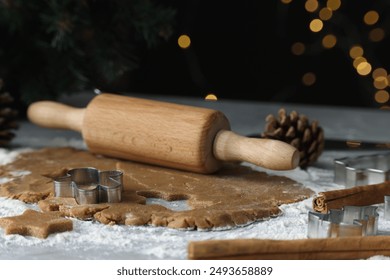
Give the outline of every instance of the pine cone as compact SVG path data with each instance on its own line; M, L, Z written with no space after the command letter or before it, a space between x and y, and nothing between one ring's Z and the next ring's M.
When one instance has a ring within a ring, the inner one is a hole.
M266 117L265 131L261 135L262 138L276 139L288 143L297 148L300 153L300 161L299 165L301 168L305 168L315 162L322 153L324 146L324 136L323 129L319 126L317 120L310 122L306 116L293 111L287 116L285 109L281 108L278 112L278 118L271 114Z
M18 124L16 120L18 114L17 110L12 107L14 100L11 95L7 92L2 91L3 86L3 82L0 78L0 147L4 147L13 139L15 135L12 131L18 128Z

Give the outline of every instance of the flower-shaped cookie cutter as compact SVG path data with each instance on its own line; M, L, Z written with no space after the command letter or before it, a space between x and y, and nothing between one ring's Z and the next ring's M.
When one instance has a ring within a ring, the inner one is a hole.
M335 170L334 182L338 184L343 185L347 188L363 185L374 184L380 183L390 179L390 153L381 154L365 155L354 157L347 157L336 159L334 161L334 172Z
M120 202L123 189L123 172L118 170L99 171L98 169L91 167L84 168L77 168L69 170L65 176L56 178L54 180L54 193L55 197L74 197L78 204L114 203Z
M309 211L308 218L308 229L307 234L308 238L324 238L350 236L362 236L377 235L378 229L378 221L379 215L377 212L377 206L346 206L342 209L332 209L326 214Z

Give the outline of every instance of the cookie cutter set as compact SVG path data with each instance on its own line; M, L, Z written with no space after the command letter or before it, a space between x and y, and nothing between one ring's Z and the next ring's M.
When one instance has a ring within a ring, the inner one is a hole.
M310 210L308 217L308 227L307 236L310 238L324 238L350 236L362 236L377 235L378 231L378 220L379 216L376 206L346 206L342 209L331 209L327 214L312 212Z
M116 203L121 202L121 197L123 189L123 172L118 170L100 171L98 169L90 167L84 168L77 168L69 170L65 176L56 178L54 180L54 193L55 197L74 197L78 204Z
M338 184L343 185L347 188L362 185L375 184L383 182L390 179L390 153L385 153L383 154L365 155L354 157L347 157L336 159L334 161L334 171L335 173L334 182Z
M310 238L323 238L349 236L365 236L378 234L378 223L379 215L377 212L378 206L346 206L342 209L332 209L326 214L309 211L308 218L308 227L307 236ZM390 153L378 154L339 158L334 160L334 169L335 173L334 182L349 188L361 185L378 184L390 179ZM384 196L384 220L390 220L390 196Z

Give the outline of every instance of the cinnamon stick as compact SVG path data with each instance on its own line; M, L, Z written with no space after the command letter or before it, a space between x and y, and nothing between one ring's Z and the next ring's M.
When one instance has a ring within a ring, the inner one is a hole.
M211 240L207 241L194 241L189 243L188 250L188 259L198 260L203 259L230 259L239 260L245 259L249 260L253 259L274 260L310 260L365 259L377 255L390 256L390 236L368 236L364 237L346 237L318 239L282 240L258 239Z
M358 186L350 188L338 190L329 191L320 193L313 199L313 207L314 211L323 213L327 213L331 209L340 209L347 205L352 206L363 206L381 203L384 203L384 196L390 194L390 181L385 181L385 182L377 184Z

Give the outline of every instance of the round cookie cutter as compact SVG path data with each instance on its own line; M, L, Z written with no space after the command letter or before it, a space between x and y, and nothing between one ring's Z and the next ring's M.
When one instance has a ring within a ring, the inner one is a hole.
M65 176L54 179L54 193L56 197L74 197L78 204L114 203L121 202L121 196L123 189L123 172L119 170L115 170L99 171L98 169L91 167L86 167L84 168L77 168L69 170Z

